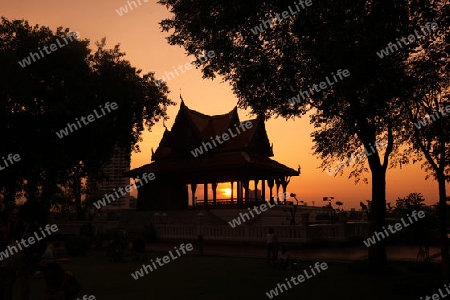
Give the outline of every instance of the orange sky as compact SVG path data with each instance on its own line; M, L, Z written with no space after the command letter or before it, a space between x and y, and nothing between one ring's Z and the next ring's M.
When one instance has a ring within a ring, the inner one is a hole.
M8 19L26 19L32 25L36 24L48 26L55 31L58 26L68 27L73 31L79 32L82 39L87 38L91 40L91 45L105 36L109 47L119 43L132 65L146 72L154 71L157 78L161 78L165 71L172 71L172 67L190 62L195 58L186 56L184 50L176 46L170 46L166 41L166 34L161 32L158 22L169 16L169 12L154 0L147 2L140 0L141 4L121 16L115 11L128 3L124 0L96 1L80 0L76 1L46 0L42 1L20 0L22 1L3 1L1 14ZM274 146L274 159L294 169L300 164L302 168L302 174L298 177L293 177L287 191L296 193L298 199L306 201L310 206L314 200L316 205L322 205L322 196L334 196L335 200L344 201L344 208L359 207L359 202L371 198L371 186L362 184L355 185L353 179L347 179L348 171L341 177L332 177L318 169L320 161L312 155L312 140L310 136L312 129L307 116L296 120L271 119L265 124L270 141ZM199 70L192 69L166 82L171 92L169 97L179 104L179 94L181 88L183 99L188 107L206 114L224 114L233 109L237 102L228 83L222 83L220 78L213 81L203 79ZM388 169L387 182L387 200L392 203L399 197L403 197L412 192L422 192L430 205L438 200L437 182L430 180L424 181L425 173L417 166L407 166L402 169ZM150 132L145 132L140 147L142 152L132 154L131 168L135 168L150 162L151 148L156 149L164 130L162 123L158 123ZM180 105L168 109L170 119L166 124L170 130ZM252 118L247 111L239 110L240 120ZM200 200L203 195L197 194ZM218 188L229 187L225 185Z

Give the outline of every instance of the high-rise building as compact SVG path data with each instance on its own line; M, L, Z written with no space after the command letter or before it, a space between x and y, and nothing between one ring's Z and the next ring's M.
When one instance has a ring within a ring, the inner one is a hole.
M111 162L105 165L102 170L106 178L97 184L98 188L98 192L102 195L107 194L113 194L119 188L123 188L130 184L130 179L122 174L130 170L130 159L131 153L129 149L125 148L119 148L117 145L111 158ZM105 206L104 210L121 209L130 209L130 196L128 192L124 197L118 192L116 193L121 197L111 203Z

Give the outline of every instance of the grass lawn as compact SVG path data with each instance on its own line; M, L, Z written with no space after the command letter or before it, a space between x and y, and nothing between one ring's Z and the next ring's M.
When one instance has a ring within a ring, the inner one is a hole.
M303 262L300 270L273 270L267 267L263 259L254 259L185 255L178 258L137 280L131 278L131 273L139 269L143 264L138 262L110 263L104 252L91 252L85 257L74 258L69 262L63 264L64 269L73 271L82 285L82 289L79 294L80 300L83 295L94 295L98 300L183 299L203 299L207 300L222 299L269 299L266 293L275 288L278 283L285 283L285 279L303 273L303 269L309 270L309 263ZM401 295L394 293L394 287L400 281L405 281L408 289L409 278L418 280L417 275L407 269L406 265L395 265L395 272L391 275L364 275L352 273L348 271L349 264L328 263L328 269L296 286L291 283L292 288L273 299L308 299L320 300L341 299L362 300L417 299L425 294L412 293L408 295ZM40 299L44 290L44 279L31 279L31 300ZM440 274L425 274L428 279L438 280ZM168 253L150 253L149 258L162 257ZM19 287L16 282L16 293ZM14 299L18 299L17 292Z

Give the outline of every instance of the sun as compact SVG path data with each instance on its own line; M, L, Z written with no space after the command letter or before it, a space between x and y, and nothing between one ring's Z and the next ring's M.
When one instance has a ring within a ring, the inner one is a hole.
M222 188L221 191L221 193L225 196L231 196L231 188Z

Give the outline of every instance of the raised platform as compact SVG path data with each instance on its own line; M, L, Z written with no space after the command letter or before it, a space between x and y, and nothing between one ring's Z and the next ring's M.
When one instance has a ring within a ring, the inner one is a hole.
M206 242L233 242L257 244L263 244L270 227L274 228L280 242L287 243L300 243L328 242L335 243L349 242L355 240L361 240L369 236L369 222L347 222L344 214L340 214L341 220L333 224L322 224L309 221L314 210L309 209L307 213L300 207L297 213L295 226L290 226L285 209L289 206L275 206L258 215L254 213L254 218L245 217L243 222L242 217L244 213L250 216L248 208L221 210L222 209L178 211L152 212L123 211L118 222L93 220L94 224L98 233L109 233L115 229L125 229L132 239L141 237L144 226L151 225L155 228L157 239L162 240L193 241L201 234ZM58 222L60 234L78 234L83 222ZM240 219L239 224L231 221Z

